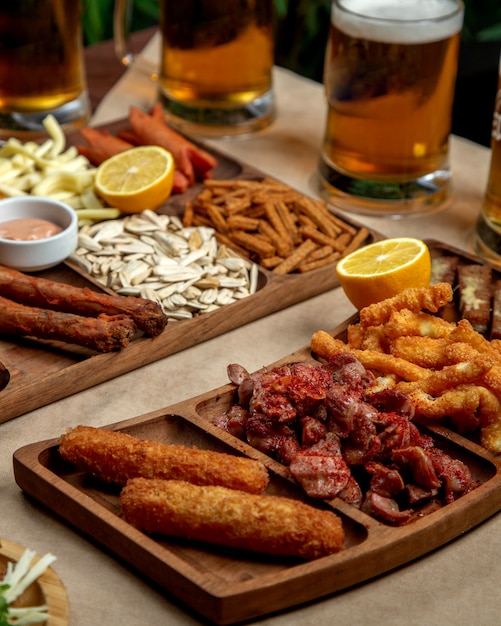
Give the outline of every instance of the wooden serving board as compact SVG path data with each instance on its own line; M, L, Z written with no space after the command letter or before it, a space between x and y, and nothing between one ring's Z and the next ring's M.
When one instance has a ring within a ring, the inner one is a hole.
M282 277L260 267L257 292L247 298L223 307L216 311L200 315L190 320L170 321L162 334L156 338L138 337L126 348L119 352L100 354L70 344L4 337L0 337L0 360L10 372L10 382L0 393L0 423L11 419L180 351L329 290L339 285L333 263L305 274L291 274ZM218 164L214 172L214 179L261 179L264 174L203 146L217 157ZM36 274L74 285L104 290L90 276L68 263ZM158 212L181 216L186 202L201 191L202 185L197 183L185 193L173 196L160 208ZM366 243L381 239L382 235L370 230ZM124 126L126 122L117 122L107 128L113 133ZM82 141L77 134L68 138L68 145ZM354 227L361 227L357 222L350 222Z
M346 536L345 551L309 562L259 555L172 538L150 537L129 525L121 518L117 488L103 485L63 461L58 452L58 439L53 439L27 445L14 453L15 479L20 488L77 529L130 565L137 573L164 589L211 623L223 625L232 624L296 606L349 588L411 561L441 546L471 529L501 509L501 460L478 445L475 440L458 435L441 425L422 429L433 438L435 446L468 465L477 487L456 501L399 528L385 525L337 498L328 502L308 499L291 478L288 469L215 426L214 420L228 409L233 401L236 386L228 384L191 399L135 418L113 424L106 427L139 437L244 455L263 461L270 471L271 480L267 492L306 501L314 506L331 508L342 518ZM314 359L308 345L270 366ZM345 339L347 326L355 320L354 316L331 333ZM437 252L455 253L452 249L438 245Z
M46 604L48 608L48 618L47 622L48 626L68 626L69 622L69 605L66 591L62 582L53 569L50 566L41 576L36 579L16 601L15 607L40 606ZM5 571L9 562L15 564L21 557L25 550L25 548L4 538L0 539L0 580Z

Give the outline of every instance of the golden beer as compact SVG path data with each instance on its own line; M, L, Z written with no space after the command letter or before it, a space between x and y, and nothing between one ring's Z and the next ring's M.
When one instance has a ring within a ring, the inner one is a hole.
M162 46L160 80L160 93L168 112L192 122L218 126L244 123L254 117L261 107L261 124L265 125L270 122L273 55L273 2L266 0L231 1L222 3L217 0L202 0L195 4L164 0L160 5L160 26L162 34Z
M428 3L423 1L377 0L365 4L371 14L360 17L356 12L365 5L357 0L338 0L333 6L330 34L326 54L324 78L328 108L326 127L322 152L321 175L335 187L338 183L342 193L351 193L384 202L387 197L396 203L416 193L421 196L426 194L426 188L421 188L419 179L437 171L440 178L448 179L448 148L463 8L455 2L445 1L447 14L440 8L441 2L436 2L436 19L428 20ZM426 181L431 189L440 183Z
M499 76L492 123L491 140L491 158L487 186L481 211L478 219L474 245L476 252L498 265L501 265L501 60L500 58Z
M0 119L4 120L10 114L16 114L21 121L24 115L37 115L55 111L61 107L78 99L85 91L85 77L82 53L80 3L76 0L17 0L2 3L0 10Z

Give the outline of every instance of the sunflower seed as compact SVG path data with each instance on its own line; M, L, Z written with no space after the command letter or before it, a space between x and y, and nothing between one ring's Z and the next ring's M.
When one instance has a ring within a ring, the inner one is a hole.
M235 255L230 249L217 243L214 229L207 227L193 227L185 228L179 218L160 214L147 210L140 214L128 216L122 219L88 225L81 228L78 247L70 258L99 282L123 295L140 296L159 302L170 319L188 319L196 315L216 310L220 307L248 296L257 290L258 270L256 265Z

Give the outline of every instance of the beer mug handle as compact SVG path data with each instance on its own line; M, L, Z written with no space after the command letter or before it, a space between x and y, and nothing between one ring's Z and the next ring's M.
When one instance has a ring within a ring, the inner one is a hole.
M152 63L128 50L128 37L129 33L128 24L130 24L131 14L133 7L133 0L115 0L114 10L113 27L115 53L118 59L127 67L134 67L148 75L154 80L158 80L158 68Z

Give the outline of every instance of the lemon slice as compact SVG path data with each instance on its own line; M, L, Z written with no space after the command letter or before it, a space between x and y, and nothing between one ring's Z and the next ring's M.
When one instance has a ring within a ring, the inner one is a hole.
M363 247L349 254L338 262L336 270L340 283L350 301L359 310L369 305L387 298L392 297L410 287L424 287L429 284L431 273L431 259L429 250L426 244L418 239L401 237L383 240Z
M161 147L152 145L131 148L104 161L97 169L95 181L95 191L111 206L117 208L126 213L138 213L148 209L155 210L169 197L173 184L175 164L172 154Z

